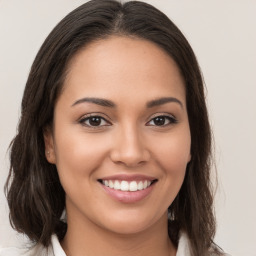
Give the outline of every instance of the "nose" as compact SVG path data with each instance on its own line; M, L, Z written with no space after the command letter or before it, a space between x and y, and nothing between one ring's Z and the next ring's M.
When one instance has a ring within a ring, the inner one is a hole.
M145 141L136 127L126 127L118 130L114 136L113 142L113 146L110 155L111 160L116 163L125 165L127 167L136 167L145 163L150 160L150 155L149 151L145 145L146 145Z

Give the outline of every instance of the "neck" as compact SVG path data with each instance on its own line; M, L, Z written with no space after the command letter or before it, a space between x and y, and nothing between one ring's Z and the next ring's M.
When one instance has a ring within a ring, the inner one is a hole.
M80 255L91 256L98 256L102 255L109 256L131 256L129 255L138 256L176 256L176 249L168 237L168 232L167 217L166 215L146 230L132 234L123 234L112 232L96 225L87 219L83 221L83 223L76 221L70 221L67 217L68 225L68 230L61 244L67 256L76 256ZM80 218L72 218L72 220L76 220Z

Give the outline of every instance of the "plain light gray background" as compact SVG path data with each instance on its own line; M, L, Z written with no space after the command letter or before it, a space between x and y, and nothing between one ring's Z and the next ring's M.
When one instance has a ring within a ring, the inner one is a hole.
M218 227L215 241L228 252L234 256L256 256L256 166L255 162L256 144L256 0L194 0L150 0L145 2L153 4L167 14L183 32L191 44L197 56L203 72L208 91L208 103L211 121L215 135L216 153L216 162L219 179L219 187L216 197L216 204ZM16 245L21 243L23 238L12 231L8 222L8 211L6 201L3 192L3 187L8 171L8 156L6 152L9 144L15 133L20 111L21 98L28 73L33 60L40 46L45 38L58 21L74 8L85 2L81 0L46 0L42 1L24 0L0 0L0 113L1 117L0 140L0 245Z

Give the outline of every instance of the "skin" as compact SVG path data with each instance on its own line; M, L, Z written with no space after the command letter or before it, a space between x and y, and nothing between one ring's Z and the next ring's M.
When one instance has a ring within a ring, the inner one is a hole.
M56 164L61 183L66 193L66 205L68 229L65 237L61 244L67 254L72 256L81 255L92 256L103 255L108 256L149 255L176 255L176 249L168 238L167 223L167 209L176 197L183 182L187 164L190 160L190 149L191 141L189 125L186 107L186 99L184 81L175 63L164 51L154 44L145 40L113 36L106 39L91 43L79 52L70 63L67 77L64 84L64 89L55 106L53 128L47 130L44 135L47 161ZM98 179L117 174L139 174L151 176L157 179L151 192L146 198L134 203L124 203L114 199L106 193ZM86 97L90 97L111 100L116 107L101 106L91 102L78 101ZM173 97L179 101L166 102L152 107L146 106L150 101L168 97ZM95 115L103 117L98 126L91 126L87 115ZM157 116L164 116L164 125L155 122Z

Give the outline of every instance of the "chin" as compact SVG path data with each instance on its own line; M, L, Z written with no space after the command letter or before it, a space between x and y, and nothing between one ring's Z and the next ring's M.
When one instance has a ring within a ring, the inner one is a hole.
M142 232L147 230L153 228L156 223L163 220L165 224L167 220L167 215L165 215L165 214L161 217L156 218L156 216L146 216L141 213L139 214L134 214L130 213L125 216L126 215L116 216L112 216L112 218L105 221L105 225L103 224L105 228L115 233L126 235L130 235Z
M126 223L122 222L124 223L116 223L113 225L106 227L109 231L111 231L120 235L132 235L140 233L147 230L150 226L151 225L143 225L143 223L140 223L138 226L138 223L130 224L132 223L124 222Z

